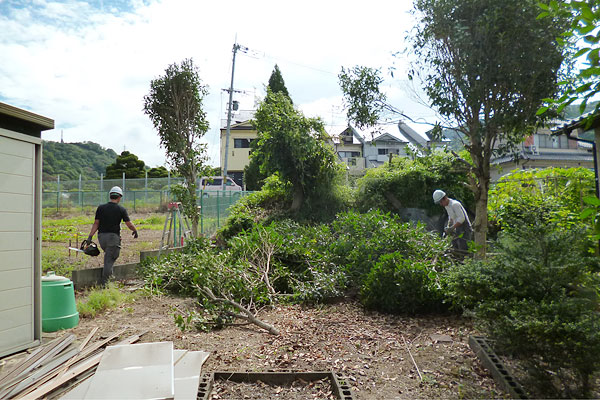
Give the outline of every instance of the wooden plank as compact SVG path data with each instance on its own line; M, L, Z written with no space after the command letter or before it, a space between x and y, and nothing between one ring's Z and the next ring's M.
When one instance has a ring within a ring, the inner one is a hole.
M79 347L79 351L82 351L94 335L97 331L100 328L98 327L94 327L90 333L82 342Z
M99 363L103 353L99 353L90 357L87 359L69 369L65 374L37 388L33 391L25 394L18 394L16 399L37 399L41 398L60 386L81 374ZM133 335L116 344L121 345L130 344L138 341L141 335Z
M34 385L35 383L49 374L52 374L55 369L59 367L67 361L72 358L79 352L78 348L72 348L60 354L55 357L46 364L36 370L30 375L25 378L19 377L20 381L7 393L0 393L0 398L9 398L20 392L21 392Z
M41 364L44 360L57 354L75 340L75 335L71 334L67 334L50 342L39 351L34 353L25 360L24 362L17 366L7 374L0 380L0 385L2 385L6 382L15 377L21 376Z

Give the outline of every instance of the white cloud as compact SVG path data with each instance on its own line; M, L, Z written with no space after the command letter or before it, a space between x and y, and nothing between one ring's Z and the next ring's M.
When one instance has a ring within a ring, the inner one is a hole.
M403 39L412 22L406 12L410 7L410 1L389 2L382 0L371 1L368 5L336 1L307 1L290 6L274 1L248 1L208 2L192 0L136 1L132 2L59 0L53 1L37 0L25 8L17 2L0 0L0 55L0 100L55 119L56 129L42 134L45 140L59 140L63 130L65 141L93 141L119 152L126 148L152 166L164 164L164 152L159 147L159 140L149 120L143 113L143 96L148 92L150 80L161 75L169 64L191 56L199 67L201 77L210 89L206 107L211 128L206 137L213 163L218 166L218 129L227 100L222 91L230 82L232 48L235 38L250 49L247 53L238 53L235 72L235 88L250 93L237 95L251 99L262 94L274 65L278 64L294 102L309 116L321 116L326 123L344 123L337 77L342 66L365 65L384 68L392 64L391 53L403 49ZM412 103L402 88L395 84L389 88L390 100L399 104ZM403 67L401 60L395 60L399 67L396 76Z

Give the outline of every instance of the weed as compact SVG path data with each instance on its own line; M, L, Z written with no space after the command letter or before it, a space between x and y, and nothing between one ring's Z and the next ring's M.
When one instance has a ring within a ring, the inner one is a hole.
M83 257L79 258L69 258L65 253L67 252L63 249L57 248L44 248L42 252L42 269L43 273L51 271L55 272L56 275L64 276L70 278L73 270L77 269L85 263L85 259Z
M154 230L163 230L166 216L162 215L154 215L144 219L139 219L133 220L134 225L139 229Z
M96 288L92 289L87 293L86 300L77 302L77 309L81 317L94 317L99 313L106 310L117 307L118 305L134 301L137 296L136 294L128 294L121 292L115 284L111 283L105 288Z

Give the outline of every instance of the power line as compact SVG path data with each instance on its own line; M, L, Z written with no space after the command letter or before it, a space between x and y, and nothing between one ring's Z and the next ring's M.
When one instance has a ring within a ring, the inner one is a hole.
M253 50L255 49L250 49L246 47L245 49L246 51L242 54L246 54L248 57L257 59L260 58L271 59L275 61L282 61L286 63L292 64L300 67L313 70L325 74L337 76L337 73L336 73L311 66L299 63L279 57L272 56L263 51Z

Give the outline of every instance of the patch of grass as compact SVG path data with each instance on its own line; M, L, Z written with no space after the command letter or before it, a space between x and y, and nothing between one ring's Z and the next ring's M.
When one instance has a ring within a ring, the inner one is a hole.
M163 230L166 217L165 215L154 215L147 218L133 220L134 225L139 229L150 230Z
M137 294L133 293L128 294L121 291L119 289L114 283L110 283L106 288L95 288L90 290L85 296L84 300L77 301L77 309L81 317L95 317L97 314L109 309L114 308L122 304L134 301L138 296Z
M85 264L85 259L82 257L76 258L67 256L65 248L43 248L42 255L42 270L45 275L46 272L53 271L57 275L63 276L69 278L71 278L73 270L78 269Z
M87 225L91 226L94 222L93 217L87 216L76 216L76 217L60 219L48 218L44 217L42 221L42 241L59 242L74 238L77 234L84 239L87 232L83 232L77 228L82 225Z

